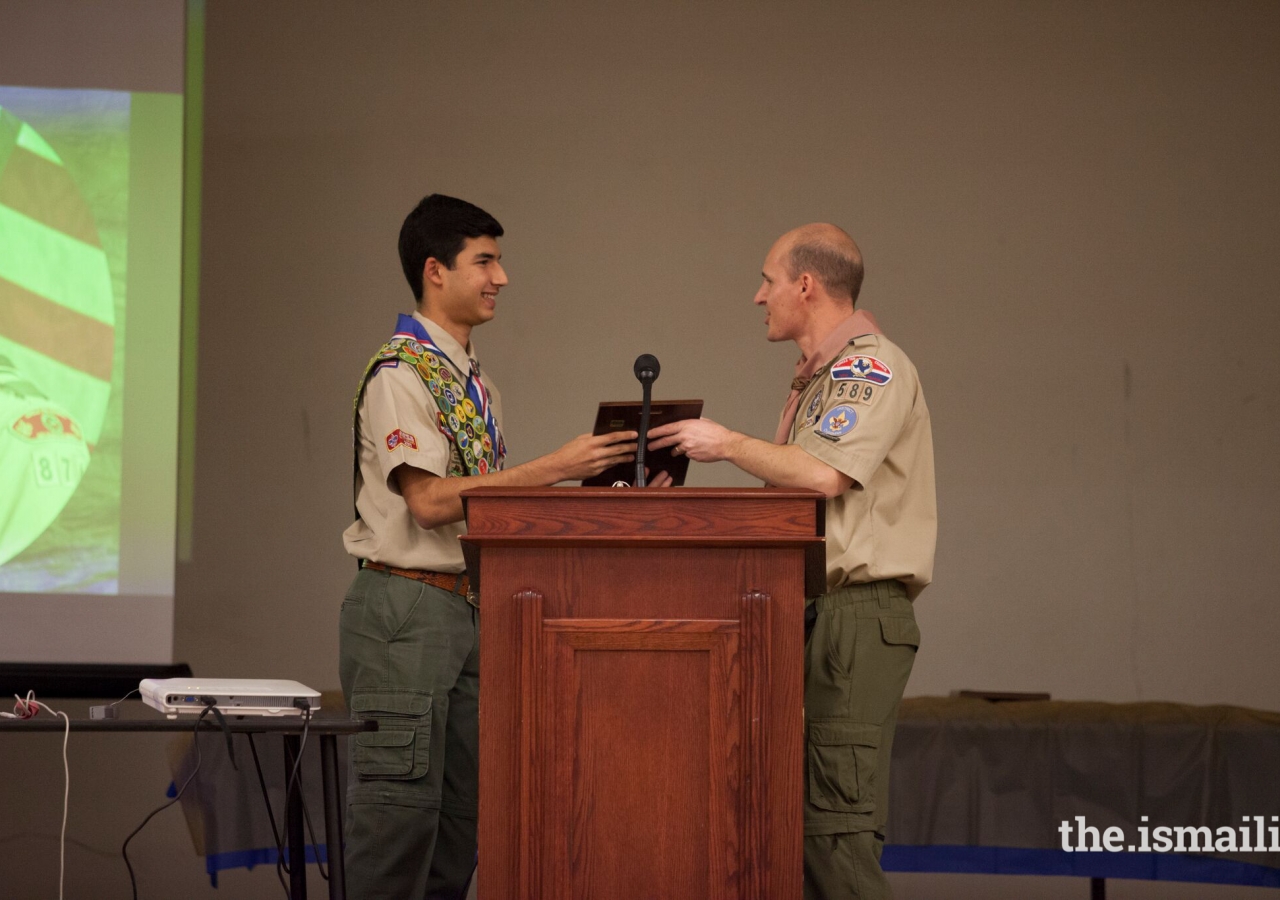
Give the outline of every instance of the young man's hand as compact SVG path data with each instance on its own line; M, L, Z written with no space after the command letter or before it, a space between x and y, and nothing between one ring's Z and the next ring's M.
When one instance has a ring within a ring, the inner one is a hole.
M634 461L637 444L638 432L626 431L598 435L584 434L576 437L546 457L556 475L556 481L580 480L595 476L614 465Z

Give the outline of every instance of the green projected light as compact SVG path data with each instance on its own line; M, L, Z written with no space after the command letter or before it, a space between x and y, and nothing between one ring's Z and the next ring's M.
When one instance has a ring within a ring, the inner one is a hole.
M57 399L73 413L91 444L98 441L110 392L115 317L110 272L93 217L61 159L36 130L0 106L0 248L0 350L0 354L10 359L49 397Z
M0 89L0 590L79 590L115 592L118 571L120 483L120 392L123 368L123 335L116 329L124 310L127 222L129 95L115 92Z
M75 4L73 23L64 4L0 2L0 163L0 663L146 663L172 660L178 522L190 550L196 347L204 0L149 0L145 3Z

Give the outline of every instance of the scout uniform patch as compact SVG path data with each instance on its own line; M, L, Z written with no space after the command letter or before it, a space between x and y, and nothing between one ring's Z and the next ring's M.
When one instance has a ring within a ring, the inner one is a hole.
M831 379L838 381L860 381L878 385L887 384L893 376L890 367L875 357L865 356L846 356L834 363L831 369Z
M823 392L821 388L819 388L806 410L803 420L802 427L808 427L816 421L822 404Z
M838 440L853 429L856 425L858 420L857 412L851 406L842 404L833 408L824 416L817 432L826 437Z
M400 429L396 429L387 435L386 442L388 451L393 451L399 446L403 445L414 450L418 450L418 445L414 435Z
M841 381L836 387L832 395L832 399L845 399L850 403L871 406L881 389L870 384L848 381Z

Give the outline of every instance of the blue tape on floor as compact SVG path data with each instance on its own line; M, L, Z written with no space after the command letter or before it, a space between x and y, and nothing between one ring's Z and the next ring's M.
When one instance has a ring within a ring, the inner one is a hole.
M1065 852L1060 850L942 845L921 846L888 844L884 848L881 864L885 871L916 872L1046 875L1196 882L1280 887L1280 868L1185 854L1143 852Z

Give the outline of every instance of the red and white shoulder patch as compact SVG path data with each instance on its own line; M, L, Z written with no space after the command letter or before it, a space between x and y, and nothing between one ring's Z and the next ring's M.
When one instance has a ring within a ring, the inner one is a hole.
M877 385L887 384L892 379L892 372L890 367L875 357L863 356L846 356L831 366L831 379L837 381L862 381Z
M393 451L398 447L402 445L408 448L416 451L418 447L415 436L398 428L387 435L386 442L388 452Z

